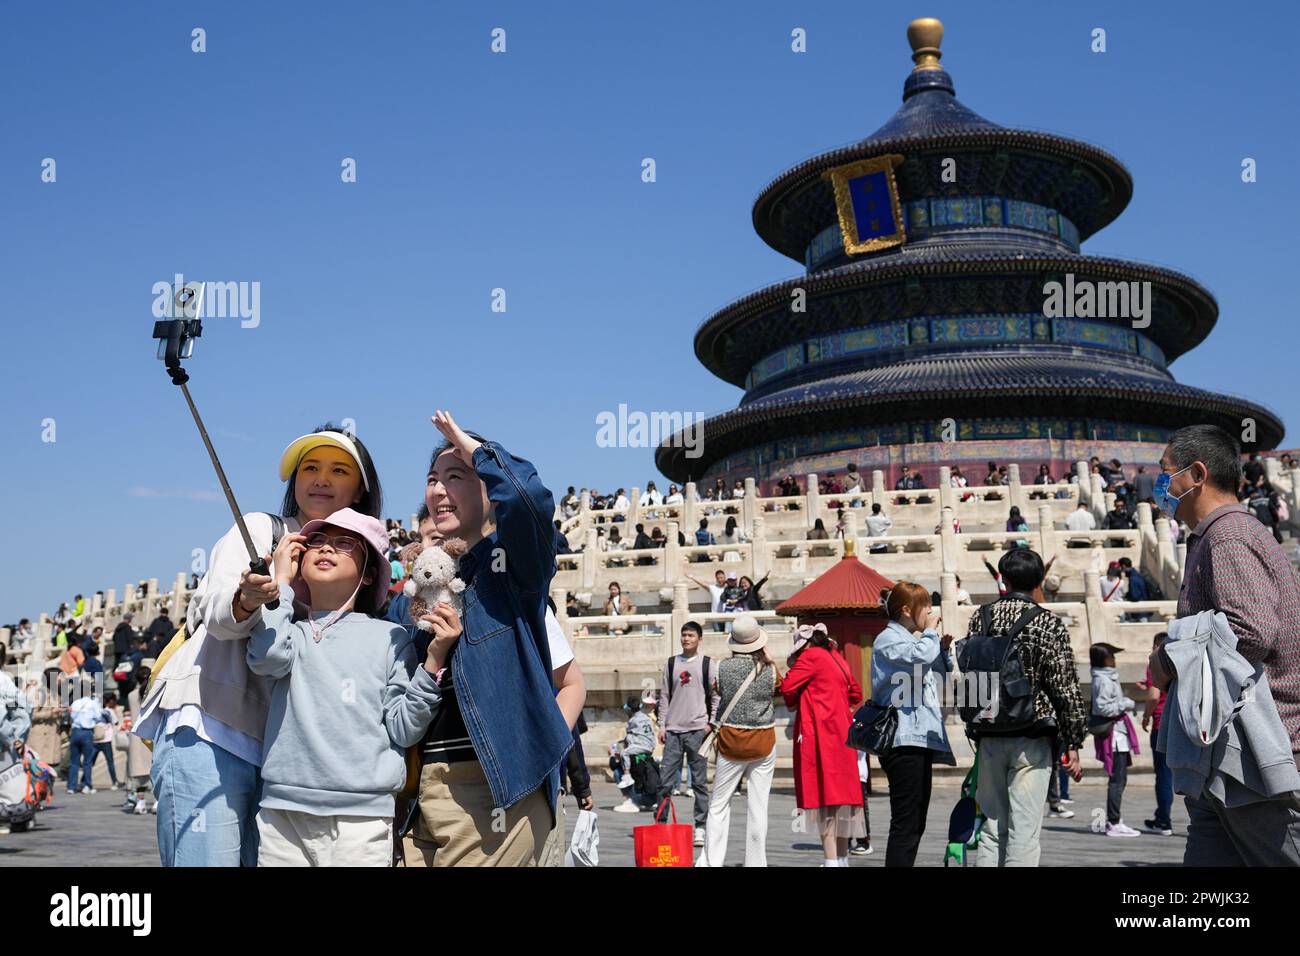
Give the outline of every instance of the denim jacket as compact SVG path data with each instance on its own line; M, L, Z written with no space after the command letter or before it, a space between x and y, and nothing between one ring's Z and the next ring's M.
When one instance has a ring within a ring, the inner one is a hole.
M556 701L545 621L546 603L555 568L555 537L551 519L554 509L553 496L542 484L532 464L514 456L495 443L486 441L473 454L473 465L495 508L496 530L461 558L460 575L467 585L463 595L463 633L451 657L452 676L464 722L497 807L507 808L542 787L554 812L561 769L574 740Z
M941 707L937 675L945 675L953 669L951 651L941 651L939 634L931 630L925 631L919 641L899 623L891 621L876 637L872 645L871 668L872 700L880 705L892 703L898 708L898 725L893 745L919 747L939 751L935 758L940 763L956 765L946 734Z

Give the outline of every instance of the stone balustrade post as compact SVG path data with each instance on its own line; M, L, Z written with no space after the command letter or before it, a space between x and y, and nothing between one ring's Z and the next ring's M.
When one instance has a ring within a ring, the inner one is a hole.
M1162 589L1166 595L1176 595L1178 591L1178 581L1181 575L1179 562L1174 543L1170 536L1171 529L1170 520L1162 515L1154 521L1155 544L1158 561L1158 580Z
M175 578L170 611L171 620L179 626L183 620L183 616L188 602L186 595L186 576L184 572L178 572Z
M673 597L670 633L666 635L667 641L667 649L661 653L665 659L673 653L673 642L689 618L689 592L692 585L683 581L678 581L673 586Z
M567 637L571 636L568 625L569 619L567 608L567 592L563 586L553 584L550 590L550 595L556 609L554 613L559 624Z
M693 534L698 526L699 517L697 511L697 485L693 482L686 482L683 491L683 502L682 509L684 530L688 536Z
M820 514L820 494L818 486L818 475L810 472L805 477L806 482L805 491L807 515L806 522L808 529L812 528Z
M769 551L765 521L762 515L755 515L753 523L753 532L750 539L751 565L751 580L756 582L769 572L771 568L771 556Z
M951 485L951 466L940 466L939 473L939 498L941 509L945 507L955 509L957 504L956 490Z
M665 584L672 585L679 581L683 574L682 559L682 549L679 543L680 526L674 521L668 521L666 527L666 542L664 550L663 567L663 579Z
M959 551L959 544L953 525L953 509L945 507L941 509L939 533L940 531L941 572L950 572L954 574L958 571Z
M872 499L870 504L874 504L879 503L884 510L886 503L886 492L883 471L879 469L873 469L871 479L871 485Z
M602 553L598 547L598 537L596 528L587 528L585 545L582 550L580 564L581 585L583 590L591 590L594 586L597 563L601 560Z
M1104 518L1107 508L1104 486L1101 475L1090 475L1089 492L1089 507L1099 527Z
M846 540L851 540L855 542L855 546L860 533L858 523L858 518L857 509L845 509L845 530L844 535Z
M39 666L49 660L53 655L54 625L46 614L41 614L34 631L29 660L35 662Z
M746 477L744 481L745 496L742 502L740 521L743 529L747 535L753 535L755 518L760 509L758 504L756 483L752 477Z
M1157 534L1151 507L1148 502L1139 502L1135 512L1139 538L1139 554L1138 567L1146 573L1155 574L1155 578L1158 582L1161 578L1155 572L1154 566L1159 560Z
M1012 462L1008 467L1009 492L1010 504L1019 508L1023 516L1027 509L1025 491L1021 477L1019 464Z
M106 608L112 609L117 603L117 593L116 589L110 588L105 593L105 602Z
M940 573L940 595L941 599L940 610L942 618L943 629L940 633L953 633L960 637L965 635L959 634L953 629L958 625L957 609L958 605L956 575L948 570Z
M629 541L635 540L635 526L640 520L640 503L641 489L633 487L630 494L629 501L629 508L626 514L626 536Z
M1040 555L1045 564L1057 555L1059 546L1058 533L1054 526L1052 507L1046 504L1040 504L1038 508Z
M1100 577L1097 571L1089 569L1084 572L1085 607L1088 626L1088 641L1089 645L1101 642L1108 642L1108 624L1100 591Z
M1081 500L1091 507L1090 502L1091 489L1090 474L1087 461L1082 460L1075 461L1074 470L1077 481L1078 492Z

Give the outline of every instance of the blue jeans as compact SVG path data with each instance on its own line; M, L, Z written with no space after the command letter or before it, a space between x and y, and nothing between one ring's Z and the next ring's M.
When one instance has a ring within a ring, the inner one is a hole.
M1167 765L1165 754L1156 748L1157 733L1153 731L1150 736L1151 749L1155 773L1155 789L1157 804L1154 820L1158 823L1168 825L1171 821L1171 809L1173 801L1173 792L1172 773Z
M113 745L111 742L95 744L91 762L92 771L94 765L97 761L99 754L103 753L106 759L111 781L115 786L118 782L116 772Z
M95 749L92 728L73 728L70 735L71 759L68 780L68 790L75 791L93 786L91 773ZM82 778L79 785L79 770Z
M261 789L260 768L199 737L192 728L184 727L155 744L150 775L157 802L157 837L162 866L231 867L256 865L258 853L258 831L256 821Z

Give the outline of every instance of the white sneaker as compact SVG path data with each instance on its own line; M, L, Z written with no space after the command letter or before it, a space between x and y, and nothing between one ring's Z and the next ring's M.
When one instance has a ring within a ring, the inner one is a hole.
M1073 818L1075 815L1074 811L1067 809L1062 808L1050 810L1048 816L1053 818L1068 819Z
M705 836L704 831L696 828L693 842L695 847L705 847Z
M1107 824L1105 835L1109 837L1138 837L1142 835L1139 831L1129 827L1122 822L1115 824Z
M672 796L681 796L682 792L680 788L672 790Z
M95 794L97 791L92 787L86 787L80 792L91 794Z
M633 786L634 782L630 775L626 775L618 782L617 786L621 789L625 790Z
M684 796L688 798L693 798L695 794L693 789L689 788L684 791Z
M613 808L614 812L627 813L638 813L640 809L636 803L629 798L626 798L623 803Z
M1071 805L1075 802L1071 799L1067 798L1063 798L1058 801L1060 805Z
M134 813L136 815L145 815L149 812L145 801L140 800L135 804Z

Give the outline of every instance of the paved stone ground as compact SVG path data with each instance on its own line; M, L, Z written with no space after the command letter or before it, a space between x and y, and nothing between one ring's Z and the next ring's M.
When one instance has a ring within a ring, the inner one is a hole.
M109 790L106 769L102 762L95 768L97 793L69 796L60 780L53 806L37 815L35 830L0 837L0 868L23 866L158 866L154 816L133 816L122 809L124 793ZM1148 833L1133 839L1108 838L1089 830L1094 811L1100 811L1104 820L1105 781L1086 781L1071 786L1073 820L1044 820L1041 864L1047 866L1137 866L1180 865L1185 841L1186 815L1181 798L1175 797L1173 816L1175 835L1169 838ZM768 860L770 866L818 866L821 861L820 845L810 835L793 832L794 797L792 788L777 781L769 805ZM594 782L601 841L599 849L602 866L631 866L633 858L632 827L650 822L650 813L618 814L611 809L621 801L622 792L610 783ZM925 834L918 857L918 866L940 865L945 847L948 816L959 794L956 782L935 785ZM850 857L850 866L883 866L890 804L882 781L868 805L875 852L868 857ZM1142 775L1131 782L1124 799L1125 819L1138 828L1154 809L1154 794L1149 777ZM727 865L739 865L743 857L745 796L734 796ZM680 822L689 822L693 800L676 797ZM565 803L570 834L577 810L571 797Z
M1181 797L1175 797L1173 812L1174 837L1145 833L1140 838L1109 838L1091 831L1089 825L1095 809L1104 823L1105 779L1090 783L1087 779L1081 784L1071 784L1073 819L1044 819L1040 866L1126 866L1181 865L1187 819ZM769 866L820 866L823 854L815 836L791 832L796 806L792 785L781 786L778 780L769 802L767 854ZM592 785L599 815L601 866L624 866L632 864L632 826L650 822L651 813L624 814L611 811L621 800L621 790L602 782ZM924 837L917 858L917 866L940 866L946 846L949 813L960 796L958 782L934 784ZM889 823L889 800L883 780L868 802L874 854L850 858L850 866L884 866L884 854ZM1137 828L1154 813L1155 801L1150 781L1131 781L1123 802L1125 820ZM731 827L726 865L742 865L746 798L738 794L732 798ZM680 822L689 822L694 800L681 796L675 799ZM576 813L571 797L566 808L570 830Z

